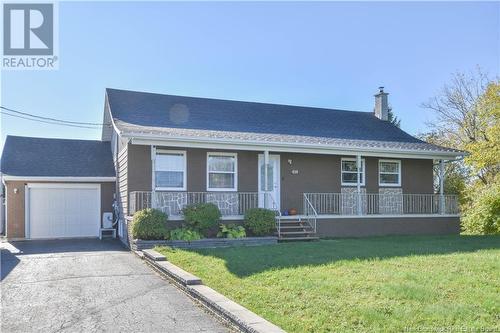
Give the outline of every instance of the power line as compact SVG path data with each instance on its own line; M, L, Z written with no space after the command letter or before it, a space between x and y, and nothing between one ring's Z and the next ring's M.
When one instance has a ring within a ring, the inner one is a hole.
M1 109L14 113L25 116L39 119L47 121L57 122L76 125L98 126L110 126L107 124L97 123L85 122L81 122L71 121L54 118L40 116L28 113L15 110L2 106L0 106Z
M45 120L35 119L19 115L13 114L8 113L0 110L0 114L23 119L29 120L42 123L57 125L64 126L80 128L93 129L98 129L97 125L93 127L92 126L88 126L72 124L68 124L59 122L47 121Z

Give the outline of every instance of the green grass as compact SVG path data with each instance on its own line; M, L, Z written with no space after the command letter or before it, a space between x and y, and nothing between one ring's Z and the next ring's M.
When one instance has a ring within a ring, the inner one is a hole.
M359 239L324 240L319 242L282 244L271 246L199 250L193 251L159 248L169 261L202 278L205 284L216 290L290 332L372 332L415 331L430 328L447 332L465 328L470 332L481 329L500 330L500 236L479 236L409 237L383 237Z

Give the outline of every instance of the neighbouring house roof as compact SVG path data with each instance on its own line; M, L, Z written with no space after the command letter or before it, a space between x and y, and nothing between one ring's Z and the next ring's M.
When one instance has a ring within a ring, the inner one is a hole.
M31 177L115 177L115 174L111 150L109 142L84 140L55 139L12 136L7 136L3 150L0 169L4 176Z
M283 105L168 95L112 89L106 91L111 120L119 133L126 137L154 137L166 139L185 138L247 142L288 144L293 145L301 144L340 148L344 147L366 149L378 148L382 149L449 153L461 156L462 152L424 142L414 137L388 122L379 119L371 112L350 111L310 107Z

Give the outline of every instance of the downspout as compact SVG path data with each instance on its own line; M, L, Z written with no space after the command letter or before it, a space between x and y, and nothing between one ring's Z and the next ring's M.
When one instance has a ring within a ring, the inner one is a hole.
M270 151L266 150L264 152L264 208L268 209L267 208L269 207L268 200L268 194L269 196L268 187L269 187L268 180L268 172L269 156L269 152Z
M357 211L358 215L362 215L361 195L361 185L360 181L361 173L361 155L358 154L356 157L357 171Z
M113 201L113 214L115 214L115 221L113 221L113 228L118 224L118 228L122 228L119 222L122 218L121 213L121 207L124 207L118 202L119 192L119 169L118 154L119 144L118 144L120 139L118 134L113 130L113 136L116 137L114 145L115 157L114 155L115 179L115 191ZM118 235L120 234L120 230L118 230Z

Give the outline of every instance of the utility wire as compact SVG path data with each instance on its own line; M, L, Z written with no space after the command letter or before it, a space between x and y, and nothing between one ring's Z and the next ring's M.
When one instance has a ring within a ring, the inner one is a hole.
M39 119L47 121L57 122L76 125L98 126L110 126L107 124L97 123L85 122L81 122L71 121L53 118L39 116L32 114L11 109L0 105L0 109L13 113L25 116Z
M80 128L93 129L98 129L97 125L93 127L91 126L86 126L82 125L70 124L58 122L49 121L37 119L35 119L24 116L13 114L8 113L4 111L0 110L0 114L23 119L29 120L37 122L50 124L64 126Z

